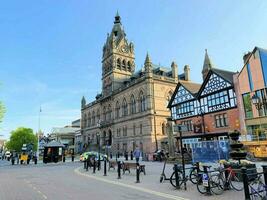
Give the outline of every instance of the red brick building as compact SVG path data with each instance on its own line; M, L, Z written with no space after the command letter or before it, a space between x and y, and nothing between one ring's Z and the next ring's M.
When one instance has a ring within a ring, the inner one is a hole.
M183 144L187 145L187 147L192 147L198 140L212 140L225 139L229 132L240 129L239 116L237 106L234 82L233 76L237 73L214 68L206 50L202 73L203 77L203 83L199 84L191 82L187 82L179 81L168 106L171 110L172 114L172 118L176 124L184 124L188 130L183 132ZM179 136L176 140L180 140Z
M237 100L240 114L241 130L243 143L247 145L250 151L253 152L256 157L267 157L267 91L267 50L257 47L255 47L252 52L247 53L243 58L244 62L244 65L237 77ZM253 103L253 99L255 96L258 103Z

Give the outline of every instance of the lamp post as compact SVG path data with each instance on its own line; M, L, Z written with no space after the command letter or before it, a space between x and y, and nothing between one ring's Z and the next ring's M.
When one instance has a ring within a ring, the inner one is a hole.
M199 111L199 116L201 116L202 124L203 130L202 128L203 132L203 135L207 134L206 133L205 127L204 114L205 114L203 110L201 108Z
M266 98L259 97L258 95L254 94L251 99L253 104L258 111L259 116L260 118L260 110L266 107L267 105L267 103ZM260 130L261 132L261 120L259 117ZM258 138L258 142L259 140L259 133L257 134Z
M98 131L97 135L97 139L98 149L98 172L100 169L100 133ZM97 123L97 126L99 129L100 132L101 123L101 121L100 119Z

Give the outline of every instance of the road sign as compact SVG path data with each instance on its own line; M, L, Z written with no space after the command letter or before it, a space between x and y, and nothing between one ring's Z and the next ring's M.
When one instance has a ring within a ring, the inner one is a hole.
M203 186L208 187L208 179L209 179L208 175L204 173L203 175L202 173L202 180Z

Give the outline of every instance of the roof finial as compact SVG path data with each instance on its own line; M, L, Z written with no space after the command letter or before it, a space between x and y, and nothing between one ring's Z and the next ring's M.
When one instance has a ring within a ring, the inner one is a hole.
M118 10L117 10L115 18L114 24L118 23L122 23L120 21L120 18Z
M151 63L151 59L148 52L147 52L146 56L145 63Z

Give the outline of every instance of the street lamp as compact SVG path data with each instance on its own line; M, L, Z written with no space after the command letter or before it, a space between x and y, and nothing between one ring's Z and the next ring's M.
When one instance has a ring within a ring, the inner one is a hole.
M202 120L203 133L205 136L206 132L205 128L204 115L205 114L204 111L201 109L200 109L198 115L201 116Z
M251 99L253 104L258 111L259 116L260 118L260 110L266 107L267 106L267 102L266 99L259 96L255 94L254 94ZM261 130L261 121L259 122L260 126L260 132ZM259 139L259 133L258 135L258 141Z
M101 165L100 160L100 135L99 131L96 135L97 137L98 151L98 172L100 169L100 163ZM99 129L100 132L101 123L101 120L99 119L97 123L97 126Z

